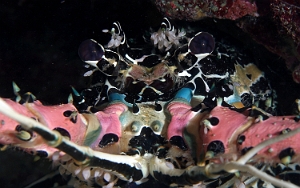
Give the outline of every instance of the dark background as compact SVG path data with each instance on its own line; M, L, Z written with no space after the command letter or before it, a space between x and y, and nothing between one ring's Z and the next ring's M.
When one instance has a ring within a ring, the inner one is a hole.
M93 38L102 44L107 44L111 35L102 33L102 29L110 29L114 21L119 21L129 38L140 35L152 25L157 26L161 23L162 18L153 5L148 1L108 0L93 0L89 1L77 0L68 0L64 1L58 0L11 0L0 2L0 82L1 89L0 96L5 97L13 97L11 82L15 81L21 89L21 94L29 91L36 95L38 99L51 104L67 101L67 97L70 92L70 84L80 91L85 85L83 81L84 65L79 58L77 54L78 47L81 42L89 38Z
M67 103L67 98L71 90L70 85L81 91L86 85L83 75L86 71L84 64L79 58L77 53L78 47L82 41L92 38L103 44L107 44L111 35L102 33L102 29L110 29L113 22L118 21L120 22L128 37L134 37L141 34L151 26L159 26L161 22L162 17L151 3L145 0L135 0L131 1L125 0L68 0L64 1L58 0L0 0L0 96L15 99L12 88L12 81L15 81L21 89L21 94L30 91L40 100L45 104L52 104ZM15 148L4 151L0 151L0 187L10 188L23 187L29 184L49 173L53 170L51 163L45 159L36 160L36 158L26 153ZM54 180L44 182L34 187L53 187L53 182L61 182L60 184L66 184L63 177L57 175Z

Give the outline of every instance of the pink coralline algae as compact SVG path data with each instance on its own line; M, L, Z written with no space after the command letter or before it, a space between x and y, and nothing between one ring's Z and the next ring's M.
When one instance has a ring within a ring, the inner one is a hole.
M300 63L299 65L300 57L300 45L299 47L300 41L300 2L298 1L284 2L285 1L274 0L274 1L270 6L274 14L274 20L278 21L280 26L279 31L280 35L282 33L288 35L294 42L293 47L291 52L294 56L296 60L291 62L287 60L287 66L291 71L292 69L292 74L293 78L296 83L300 83Z
M287 67L292 73L293 78L296 83L300 83L300 41L300 1L286 0L287 1L273 0L269 5L264 7L267 12L263 15L259 17L245 17L241 19L237 22L238 26L244 30L247 33L251 35L254 40L263 45L270 51L284 59ZM263 35L258 35L258 33L263 33Z
M222 18L234 20L247 15L251 15L255 16L259 14L257 14L257 7L255 2L246 0L213 0L209 1L205 0L155 0L155 4L164 15L170 18L182 19L187 20L198 20L205 17L209 17Z
M293 39L294 41L298 43L300 42L300 37L299 39L300 33L300 26L299 28L300 22L300 2L298 1L293 2L294 4L282 1L276 0L270 4L270 7L274 13L274 19L275 19L279 20L282 27Z

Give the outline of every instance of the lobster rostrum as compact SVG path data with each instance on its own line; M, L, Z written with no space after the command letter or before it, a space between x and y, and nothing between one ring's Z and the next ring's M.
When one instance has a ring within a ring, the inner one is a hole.
M0 99L0 142L4 148L10 145L17 146L30 153L50 158L59 168L60 173L78 178L74 186L83 187L87 185L91 187L103 186L110 187L145 183L150 176L162 183L171 186L231 187L229 186L264 187L276 186L283 187L297 187L300 183L294 178L289 178L291 174L298 175L299 164L299 145L294 141L300 138L300 125L298 116L273 116L276 105L274 93L263 73L253 63L244 60L244 56L236 48L229 48L226 42L216 42L211 34L204 32L194 34L176 29L165 17L159 30L152 33L144 48L134 48L129 46L124 32L118 22L113 23L113 29L103 31L112 35L110 42L105 47L91 39L84 41L79 48L79 57L92 68L85 75L91 78L91 86L80 93L73 89L73 97L69 97L69 103L53 106L45 106L29 94L25 103L20 104L19 89L14 89L17 96L17 102L7 99Z

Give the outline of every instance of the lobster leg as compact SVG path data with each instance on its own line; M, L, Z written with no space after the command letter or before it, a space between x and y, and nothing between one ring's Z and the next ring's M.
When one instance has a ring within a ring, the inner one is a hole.
M121 123L119 119L120 115L128 109L126 105L123 103L119 101L115 101L112 103L102 111L95 113L95 115L100 122L101 126L101 132L99 138L101 138L101 140L98 144L100 148L104 147L115 142L118 142L120 137L121 137L121 131L122 127Z
M47 144L60 150L66 153L72 157L77 163L83 166L97 166L118 176L122 180L139 182L141 180L147 177L149 172L148 173L147 162L139 156L127 156L108 154L101 152L93 151L90 147L80 146L70 141L61 135L59 132L51 130L47 127L40 123L34 120L23 115L19 114L1 99L0 100L0 113L1 113L19 122L24 129L33 131L37 133L43 137Z
M188 88L182 88L182 89L178 91L174 98L169 104L167 107L172 117L171 121L168 128L168 138L171 144L176 146L183 150L185 150L189 149L185 142L184 138L183 133L188 126L193 127L193 124L197 129L198 125L198 124L194 122L199 122L203 117L206 113L199 113L199 110L195 110L191 107L189 103L192 97L192 90Z
M153 158L149 167L151 175L158 180L165 183L170 185L174 184L179 185L194 185L203 181L210 179L216 179L224 174L224 172L230 173L234 173L238 171L242 172L246 172L251 174L263 180L271 183L279 187L298 188L298 186L288 182L280 180L266 173L247 163L255 154L267 147L273 144L281 141L288 138L300 133L300 128L296 128L288 133L283 134L278 136L264 141L247 152L244 156L240 157L237 161L233 161L227 162L223 164L212 163L212 162L205 166L191 166L185 169L175 169L170 165L163 159Z
M214 177L219 177L217 176L208 176L206 172L205 167L197 166L191 166L185 169L177 169L173 167L164 159L160 159L156 157L150 161L149 170L151 174L154 178L160 182L162 182L165 184L173 186L180 186L189 185L191 186Z
M191 166L185 169L176 169L171 167L165 159L161 159L157 156L150 155L144 156L134 155L136 156L116 155L95 151L88 147L78 145L70 141L60 134L59 132L51 130L44 125L32 119L18 113L1 99L0 100L0 113L1 113L19 122L24 129L34 131L43 137L47 144L64 152L71 156L77 164L83 167L99 167L106 171L111 173L123 180L128 181L133 181L141 184L146 178L150 172L152 176L161 181L168 184L192 185L208 179L215 179L224 174L224 170L229 173L234 173L237 171L242 171L247 172L259 178L281 187L286 187L295 188L296 186L290 183L279 180L259 170L247 163L248 160L261 150L274 143L279 142L300 132L300 128L297 128L287 133L282 134L276 137L266 140L252 149L248 151L248 153L236 161L232 161L221 164L210 163L205 166Z

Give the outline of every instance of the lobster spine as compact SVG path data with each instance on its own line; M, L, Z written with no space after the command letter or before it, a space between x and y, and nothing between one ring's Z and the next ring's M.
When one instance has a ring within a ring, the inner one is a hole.
M87 121L85 117L77 112L75 107L71 104L65 104L53 106L46 106L42 105L39 101L35 101L32 103L26 103L23 105L20 104L8 99L3 99L17 112L25 116L30 117L36 122L40 122L49 129L59 132L73 142L82 145L84 141L87 128ZM51 156L56 150L44 143L43 139L37 134L31 131L20 128L19 123L0 114L0 118L4 125L0 127L2 134L0 139L2 144L12 144L17 145L21 147L29 148L34 146L36 150L42 150L47 151L47 155ZM28 136L25 138L26 134Z
M214 158L216 156L225 154L230 158L235 158L245 154L250 150L258 145L262 142L287 133L300 127L300 124L297 120L296 116L272 116L263 118L261 117L252 117L244 114L249 114L248 110L243 113L238 112L234 109L217 105L210 113L209 117L202 122L203 129L200 129L200 133L203 137L204 149L206 153L206 159ZM300 134L296 134L285 139L275 144L273 144L260 150L253 159L257 159L257 160L271 163L280 162L288 165L291 162L299 162L299 145L296 141L300 139Z

